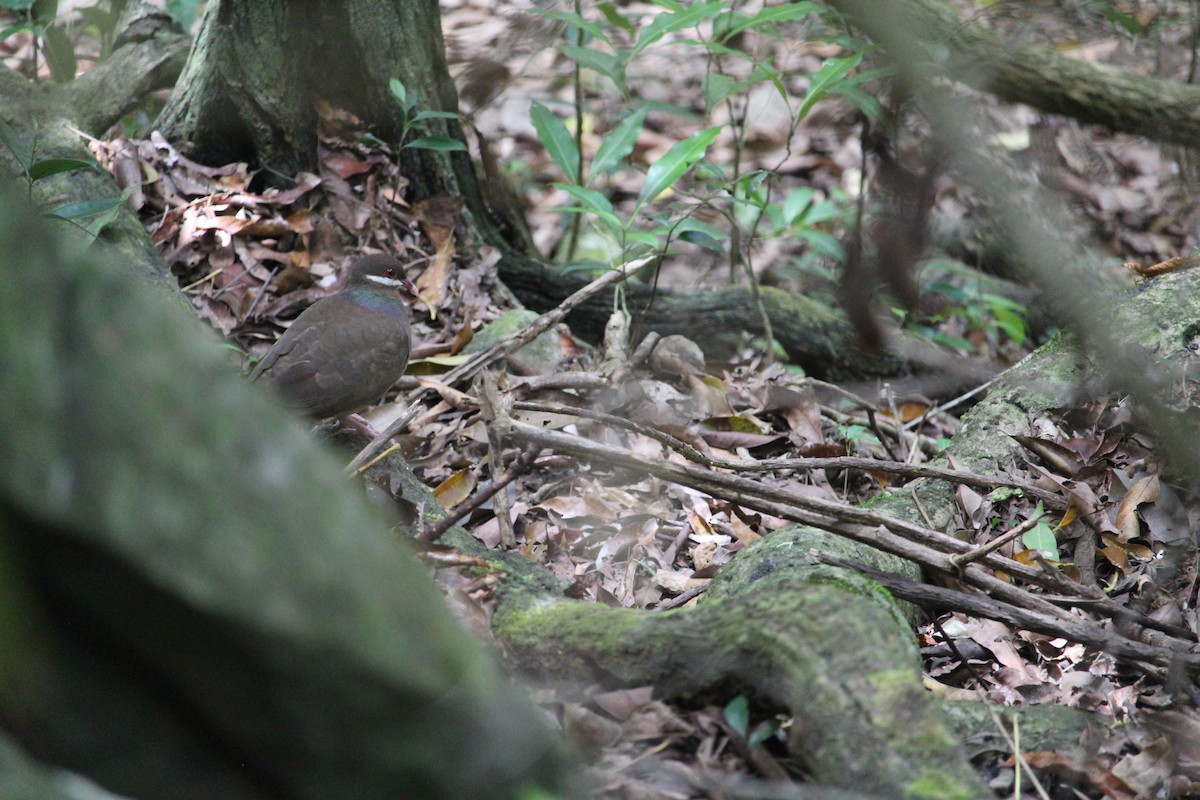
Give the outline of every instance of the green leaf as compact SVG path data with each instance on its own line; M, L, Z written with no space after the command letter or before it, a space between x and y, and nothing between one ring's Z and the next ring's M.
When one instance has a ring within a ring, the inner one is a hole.
M875 96L857 86L841 86L833 92L843 98L851 105L863 113L869 119L877 121L884 119L884 111L883 106Z
M119 207L124 200L125 196L116 196L83 201L64 205L54 210L51 215L66 220L76 220L104 213Z
M716 55L721 55L739 59L754 64L754 56L744 51L730 47L719 42L689 38L680 40L678 44L690 48L700 49Z
M727 704L724 710L724 716L731 729L744 739L748 737L749 725L749 707L748 700L745 695L739 695Z
M1051 528L1045 521L1039 521L1032 529L1023 534L1022 543L1027 549L1040 551L1050 560L1059 560L1057 541Z
M0 8L3 8L11 10L23 10L28 8L33 5L33 0L0 0Z
M814 190L810 187L804 186L792 191L785 200L782 208L784 225L789 226L802 219L802 215L811 207L815 196Z
M56 23L47 26L43 39L43 51L54 82L65 83L74 79L77 68L77 63L74 51L74 45L68 36L62 24Z
M845 210L834 202L826 201L814 205L805 213L804 218L805 223L811 225L816 225L831 220L838 219L844 215Z
M580 66L594 71L599 74L612 80L623 96L628 94L625 79L625 59L587 47L572 45L563 45L558 48L562 53L576 62Z
M768 7L753 16L739 21L729 28L721 32L723 39L727 39L749 28L757 28L778 23L796 20L820 12L818 6L810 2L793 2Z
M643 107L626 117L604 138L590 166L589 179L611 172L632 152L643 126L647 110Z
M827 59L820 70L812 76L806 96L796 116L797 121L803 120L814 105L837 87L839 83L844 80L847 73L855 67L862 59L864 53L860 52L854 55L840 58Z
M702 158L721 130L721 126L715 126L696 133L671 147L667 153L650 167L636 204L635 213L670 187L697 162Z
M56 158L52 159L39 160L30 166L28 176L30 182L35 182L41 179L52 175L79 169L88 169L99 171L99 165L93 161L69 158Z
M1124 29L1125 33L1135 36L1143 32L1146 28L1137 19L1116 9L1110 8L1104 11L1105 17L1112 23Z
M707 108L713 108L742 89L741 84L730 76L718 73L709 73L704 76L703 83L703 91Z
M405 144L403 149L421 149L440 152L447 152L468 151L467 146L461 141L450 137L438 136L431 136L427 137L420 137Z
M27 19L22 19L0 30L0 40L6 39L17 33L28 30L34 30L35 24ZM4 1L0 0L0 4Z
M612 215L614 211L613 207L607 197L600 192L574 184L553 183L554 187L562 190L580 202L585 209L591 212Z
M607 197L600 192L583 187L577 184L570 184L554 183L555 188L559 188L577 200L587 211L595 213L613 215L614 209Z
M32 151L19 136L15 129L0 119L0 139L18 162L28 177L29 172L32 165Z
M56 18L58 11L58 0L34 0L32 7L33 17L44 24L50 22Z
M83 225L84 229L93 239L97 239L104 228L115 221L120 212L124 197L121 202L114 205L110 208L94 216Z
M1016 313L1011 310L1003 308L993 308L996 326L1015 344L1019 347L1023 344L1026 334L1026 327L1022 318Z
M986 292L980 295L980 299L987 303L988 306L994 309L1003 308L1016 312L1020 312L1024 311L1024 305L1020 302L1004 296L988 292Z
M633 51L634 57L647 47L670 33L696 26L699 22L716 16L727 10L727 0L717 0L714 2L696 3L657 15L639 36Z
M712 251L720 252L724 249L722 243L729 238L726 232L693 217L688 217L674 227L674 233L683 240Z
M573 13L538 9L533 11L540 16L564 22L568 25L577 28L606 43L610 41L606 31L598 24Z
M639 244L643 245L651 250L658 250L660 246L660 238L654 234L646 231L633 230L629 230L624 233L626 244Z
M612 2L600 2L596 4L598 9L609 23L623 30L633 36L636 32L636 28L631 22L618 12Z
M412 117L411 123L415 123L435 119L457 119L459 114L452 112L422 110Z
M610 202L600 193L575 184L569 184L554 183L555 187L561 189L578 201L579 206L563 208L565 212L583 213L593 215L598 222L605 224L614 236L620 234L626 225L615 215Z
M403 83L397 78L394 77L389 80L389 89L407 115L416 104L416 96L409 98L407 89Z
M780 724L778 720L765 720L756 725L747 740L747 744L751 747L758 745L777 733L780 728Z
M572 184L581 184L579 170L579 151L574 138L563 122L543 105L535 101L531 105L530 117L540 140L555 163Z

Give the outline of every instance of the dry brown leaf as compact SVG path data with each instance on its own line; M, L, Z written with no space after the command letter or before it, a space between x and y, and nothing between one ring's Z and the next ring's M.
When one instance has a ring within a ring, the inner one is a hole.
M442 250L447 240L452 237L465 203L465 197L451 197L439 196L424 199L415 203L413 207L414 214L422 226L423 231L438 251Z
M1065 477L1075 477L1084 466L1082 461L1073 451L1053 441L1043 438L1009 434L1010 436L1025 448L1036 455L1048 466Z
M416 282L419 296L431 310L442 307L449 295L449 285L452 265L456 249L452 230L437 250L429 266L418 278Z
M1149 475L1138 479L1129 487L1116 512L1115 523L1122 541L1127 542L1141 535L1140 524L1137 511L1138 507L1143 504L1152 504L1158 501L1160 494L1159 480L1157 475Z
M639 687L599 693L590 697L593 703L615 719L623 722L629 719L637 709L652 701L654 688L652 686Z

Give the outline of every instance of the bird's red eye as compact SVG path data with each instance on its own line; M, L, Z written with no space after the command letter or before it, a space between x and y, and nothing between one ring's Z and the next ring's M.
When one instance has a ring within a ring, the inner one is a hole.
M385 271L385 276L390 279L397 279L397 271L393 267L388 267Z

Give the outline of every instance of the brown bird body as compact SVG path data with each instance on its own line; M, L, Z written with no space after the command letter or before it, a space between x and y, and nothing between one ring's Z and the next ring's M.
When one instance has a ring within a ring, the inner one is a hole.
M388 255L371 255L358 260L351 268L347 284L339 293L319 300L301 314L251 372L251 380L263 378L270 382L292 407L317 419L351 414L378 400L405 371L410 353L409 315L396 290L406 285L400 264Z

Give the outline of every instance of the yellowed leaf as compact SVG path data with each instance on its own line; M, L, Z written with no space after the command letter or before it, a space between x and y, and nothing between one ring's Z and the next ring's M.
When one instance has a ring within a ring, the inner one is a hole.
M433 490L435 496L445 509L459 504L469 497L475 486L477 481L473 472L469 470L459 470L446 479Z

